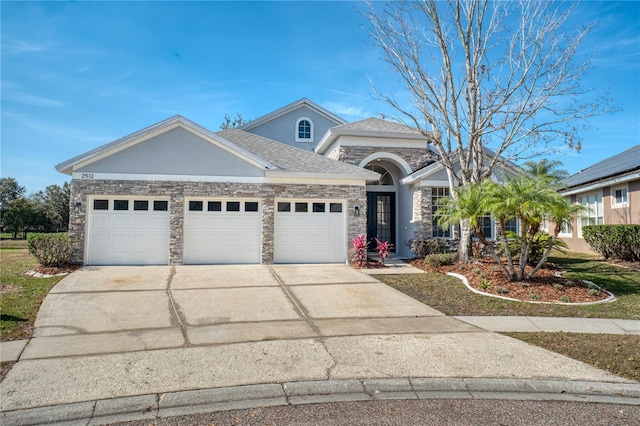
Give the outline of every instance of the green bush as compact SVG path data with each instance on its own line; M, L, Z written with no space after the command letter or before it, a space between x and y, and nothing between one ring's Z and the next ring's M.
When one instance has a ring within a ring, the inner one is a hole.
M49 234L35 234L29 235L27 242L29 251L38 261L42 266L61 266L68 263L70 252L70 245L67 233L53 233Z
M423 258L428 255L433 254L449 252L457 250L456 241L440 238L433 238L431 239L413 239L409 241L409 246L418 258Z
M543 231L538 231L534 236L529 247L529 252L528 263L534 267L542 258L548 246L552 239L552 236ZM515 258L519 257L521 250L521 238L519 234L507 230L507 238L509 245L510 254ZM568 247L566 243L557 237L553 245L553 249L563 253ZM502 242L500 246L502 253L507 253Z
M436 253L425 256L424 261L426 264L432 267L438 267L453 264L456 260L457 253Z
M611 258L628 261L640 261L640 225L591 225L583 227L582 231L584 239L594 251L602 255L607 259Z

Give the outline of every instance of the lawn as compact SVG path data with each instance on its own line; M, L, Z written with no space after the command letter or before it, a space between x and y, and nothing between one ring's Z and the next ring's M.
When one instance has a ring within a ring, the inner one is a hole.
M568 269L567 277L592 281L615 294L619 298L615 302L596 305L584 306L550 305L508 301L480 295L471 292L457 279L443 275L433 274L397 275L379 275L375 277L406 294L448 315L455 316L492 316L490 315L602 318L614 318L640 320L640 272L609 264L592 255L578 253L556 254L549 260ZM563 333L504 333L510 336L584 362L618 375L640 381L640 335L610 335Z
M379 280L426 304L448 315L455 316L535 316L601 318L614 318L640 320L640 272L630 270L606 263L591 255L576 253L568 253L564 255L558 253L549 260L568 269L566 277L589 280L614 293L619 298L615 302L584 306L572 306L528 303L508 301L472 293L457 279L447 276L434 274L384 275L374 276Z
M510 336L581 361L623 377L638 381L640 381L640 335L619 335L564 333L503 333Z
M37 260L28 253L25 240L2 240L0 248L0 286L2 290L0 294L0 340L11 340L31 337L33 329L33 324L42 301L48 292L62 277L40 278L33 278L24 274L37 265Z

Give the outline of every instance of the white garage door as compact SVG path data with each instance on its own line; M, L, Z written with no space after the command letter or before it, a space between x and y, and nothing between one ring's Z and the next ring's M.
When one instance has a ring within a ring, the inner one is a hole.
M212 199L190 199L186 204L183 263L188 264L235 264L260 263L261 243L261 204L258 200L236 199L222 200Z
M275 223L274 262L279 263L341 263L346 262L346 221L345 217L346 209L343 201L337 201L281 200L276 200Z
M167 265L169 261L169 230L170 222L169 217L168 200L149 198L93 198L88 207L88 215L87 238L85 264L90 265Z

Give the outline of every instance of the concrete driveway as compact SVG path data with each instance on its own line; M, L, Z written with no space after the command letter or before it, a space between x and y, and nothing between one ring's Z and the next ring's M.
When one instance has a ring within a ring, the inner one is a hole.
M573 360L473 326L444 315L346 265L246 265L232 266L125 267L86 267L70 275L53 288L45 300L37 317L35 335L1 385L1 411L129 396L232 386L319 380L426 377L439 378L523 378L618 382L628 381Z

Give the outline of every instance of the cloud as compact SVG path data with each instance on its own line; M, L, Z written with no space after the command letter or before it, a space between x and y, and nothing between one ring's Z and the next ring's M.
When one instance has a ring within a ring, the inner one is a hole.
M327 109L340 116L346 116L356 118L366 118L372 116L369 112L361 107L354 106L350 105L346 105L341 103L335 102L326 102L325 106Z
M48 47L39 44L33 43L23 40L8 40L4 39L6 40L2 44L2 50L4 54L17 54L35 52L43 51L48 50Z
M7 94L5 93L3 96L3 101L9 101L19 103L24 105L40 107L57 107L66 106L65 102L57 100L21 92L15 92Z

